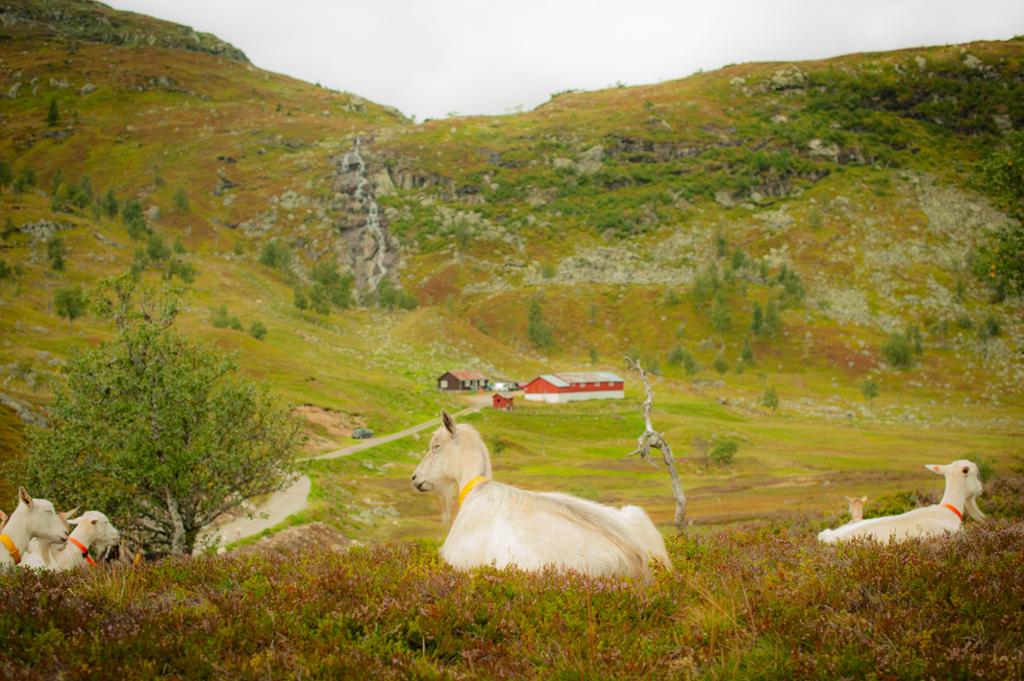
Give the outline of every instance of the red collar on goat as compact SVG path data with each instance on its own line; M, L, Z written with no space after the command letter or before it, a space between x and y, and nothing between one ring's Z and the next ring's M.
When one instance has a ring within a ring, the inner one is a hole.
M942 506L948 509L954 513L963 522L963 513L952 504L948 503L943 503Z
M82 553L83 557L89 565L96 566L96 564L89 554L89 549L85 546L78 540L72 537L68 537L68 541L76 546Z

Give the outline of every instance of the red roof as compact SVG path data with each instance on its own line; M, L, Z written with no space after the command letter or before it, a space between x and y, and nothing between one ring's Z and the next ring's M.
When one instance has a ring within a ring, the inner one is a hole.
M487 381L486 377L481 372L473 370L453 370L446 373L450 374L460 381L469 381L476 380Z

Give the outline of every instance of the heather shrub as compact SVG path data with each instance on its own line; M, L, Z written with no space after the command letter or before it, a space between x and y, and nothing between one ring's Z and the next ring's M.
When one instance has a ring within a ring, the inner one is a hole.
M489 569L457 573L439 560L436 543L422 542L353 547L345 555L314 548L303 553L167 559L130 568L111 564L91 571L52 574L6 571L0 577L6 607L0 610L0 676L77 677L86 669L93 678L204 677L235 678L732 678L785 679L862 678L1019 678L1024 669L1024 623L1019 612L1024 576L1018 565L1024 542L1018 525L995 521L946 540L885 545L866 543L820 546L810 532L778 524L670 537L666 543L676 571L656 573L649 583ZM82 622L102 622L83 636Z

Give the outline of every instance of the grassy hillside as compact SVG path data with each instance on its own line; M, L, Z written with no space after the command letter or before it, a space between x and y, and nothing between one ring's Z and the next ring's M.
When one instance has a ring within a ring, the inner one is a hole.
M792 64L746 64L655 85L559 94L534 111L509 116L457 118L415 124L390 107L258 69L234 46L183 27L84 1L4 2L0 43L0 158L11 165L15 183L0 190L0 390L43 409L69 352L111 336L108 325L88 315L70 324L56 315L55 291L140 267L145 279L185 286L184 329L238 354L243 368L309 416L310 452L337 447L355 425L386 432L426 420L459 400L436 393L432 378L449 368L476 367L496 376L523 379L545 369L621 368L623 354L638 354L661 372L654 418L681 456L694 519L707 524L837 507L848 490L871 496L919 486L921 464L976 452L1004 469L1022 434L1024 317L1021 299L1003 296L971 265L986 236L1010 219L988 198L973 169L1010 131L1024 128L1024 41L986 42ZM621 404L536 407L474 417L495 455L498 473L526 487L566 490L608 502L640 501L664 522L671 502L661 474L622 459L640 430L634 384ZM406 440L352 458L307 465L314 478L313 502L306 514L366 538L437 535L436 509L405 482L424 441ZM316 289L319 266L335 266L353 289L325 315L293 304ZM691 437L735 438L740 446L735 465L705 469ZM0 457L20 452L16 420L4 412ZM908 367L895 368L882 347L901 342ZM66 249L64 269L55 269L49 254L57 237ZM760 404L770 388L780 397L777 412ZM871 402L861 392L867 380L881 391ZM248 333L256 321L268 329L262 341ZM381 233L371 228L372 206L379 206Z

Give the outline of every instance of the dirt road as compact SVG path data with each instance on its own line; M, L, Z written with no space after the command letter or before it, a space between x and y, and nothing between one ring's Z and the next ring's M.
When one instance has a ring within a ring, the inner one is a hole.
M306 508L311 487L310 479L303 475L285 489L269 496L253 511L253 517L238 516L220 525L206 528L200 535L201 539L215 537L215 543L223 546L264 531L282 522L288 517ZM367 439L339 449L304 459L332 459L347 456L379 445L397 440L427 429L437 427L440 423L440 417L388 435ZM491 399L488 394L472 396L472 405L455 413L455 417L477 412L490 403ZM199 545L206 545L201 540Z

